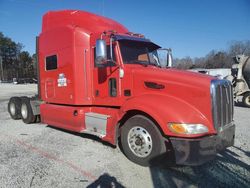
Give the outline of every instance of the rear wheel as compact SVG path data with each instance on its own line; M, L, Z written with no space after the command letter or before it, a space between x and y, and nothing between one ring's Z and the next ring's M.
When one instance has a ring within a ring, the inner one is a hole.
M124 154L126 155L128 159L140 165L145 166L150 166L154 160L156 158L160 156L166 150L165 146L164 141L160 132L153 121L152 121L148 118L142 115L135 115L126 121L124 125L122 126L121 131L121 143Z
M30 102L30 99L28 97L24 97L22 98L21 109L21 115L23 122L27 124L32 123L34 123L36 121L36 117L33 113Z
M16 120L21 118L20 110L21 106L21 99L18 97L13 97L11 98L10 99L8 105L8 111L12 119Z
M248 92L244 94L243 97L243 102L245 106L250 108L250 92Z

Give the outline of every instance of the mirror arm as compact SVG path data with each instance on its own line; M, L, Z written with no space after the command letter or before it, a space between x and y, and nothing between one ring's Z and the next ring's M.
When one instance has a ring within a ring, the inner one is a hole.
M112 35L110 37L110 57L112 61L113 59L113 46L112 48L113 44L112 45L113 40Z

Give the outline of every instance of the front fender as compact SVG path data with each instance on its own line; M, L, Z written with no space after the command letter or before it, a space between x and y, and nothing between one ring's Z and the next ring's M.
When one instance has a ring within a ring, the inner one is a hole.
M165 135L170 136L180 136L173 133L168 130L167 124L171 122L182 123L197 123L206 125L208 128L210 133L214 132L212 125L209 121L205 115L192 105L181 99L172 96L155 94L148 94L136 97L135 97L128 100L122 105L121 109L123 113L132 110L138 110L143 112L147 114L153 118L159 125Z

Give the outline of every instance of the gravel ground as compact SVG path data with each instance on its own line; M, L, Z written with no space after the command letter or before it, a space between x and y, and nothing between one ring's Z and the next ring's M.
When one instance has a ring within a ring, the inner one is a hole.
M228 149L223 153L219 154L215 160L198 167L156 167L148 168L139 166L127 160L120 150L102 142L96 138L91 136L77 134L53 128L44 124L25 124L20 120L15 121L10 118L7 112L7 105L8 99L12 96L33 95L36 91L36 85L31 84L25 85L0 84L0 183L0 187L68 187L133 187L137 188L156 187L241 187L250 187L250 142L249 138L250 132L250 109L242 107L235 107L235 121L237 126L236 135L235 146Z

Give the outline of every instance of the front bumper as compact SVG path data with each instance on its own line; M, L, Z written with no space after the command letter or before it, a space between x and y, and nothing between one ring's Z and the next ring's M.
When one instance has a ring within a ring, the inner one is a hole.
M185 165L200 165L215 158L216 154L221 151L225 150L228 147L233 145L234 143L235 131L235 125L236 124L232 123L231 124L224 127L223 128L217 135L210 136L194 139L182 138L178 138L174 137L170 138L174 151L176 164Z

